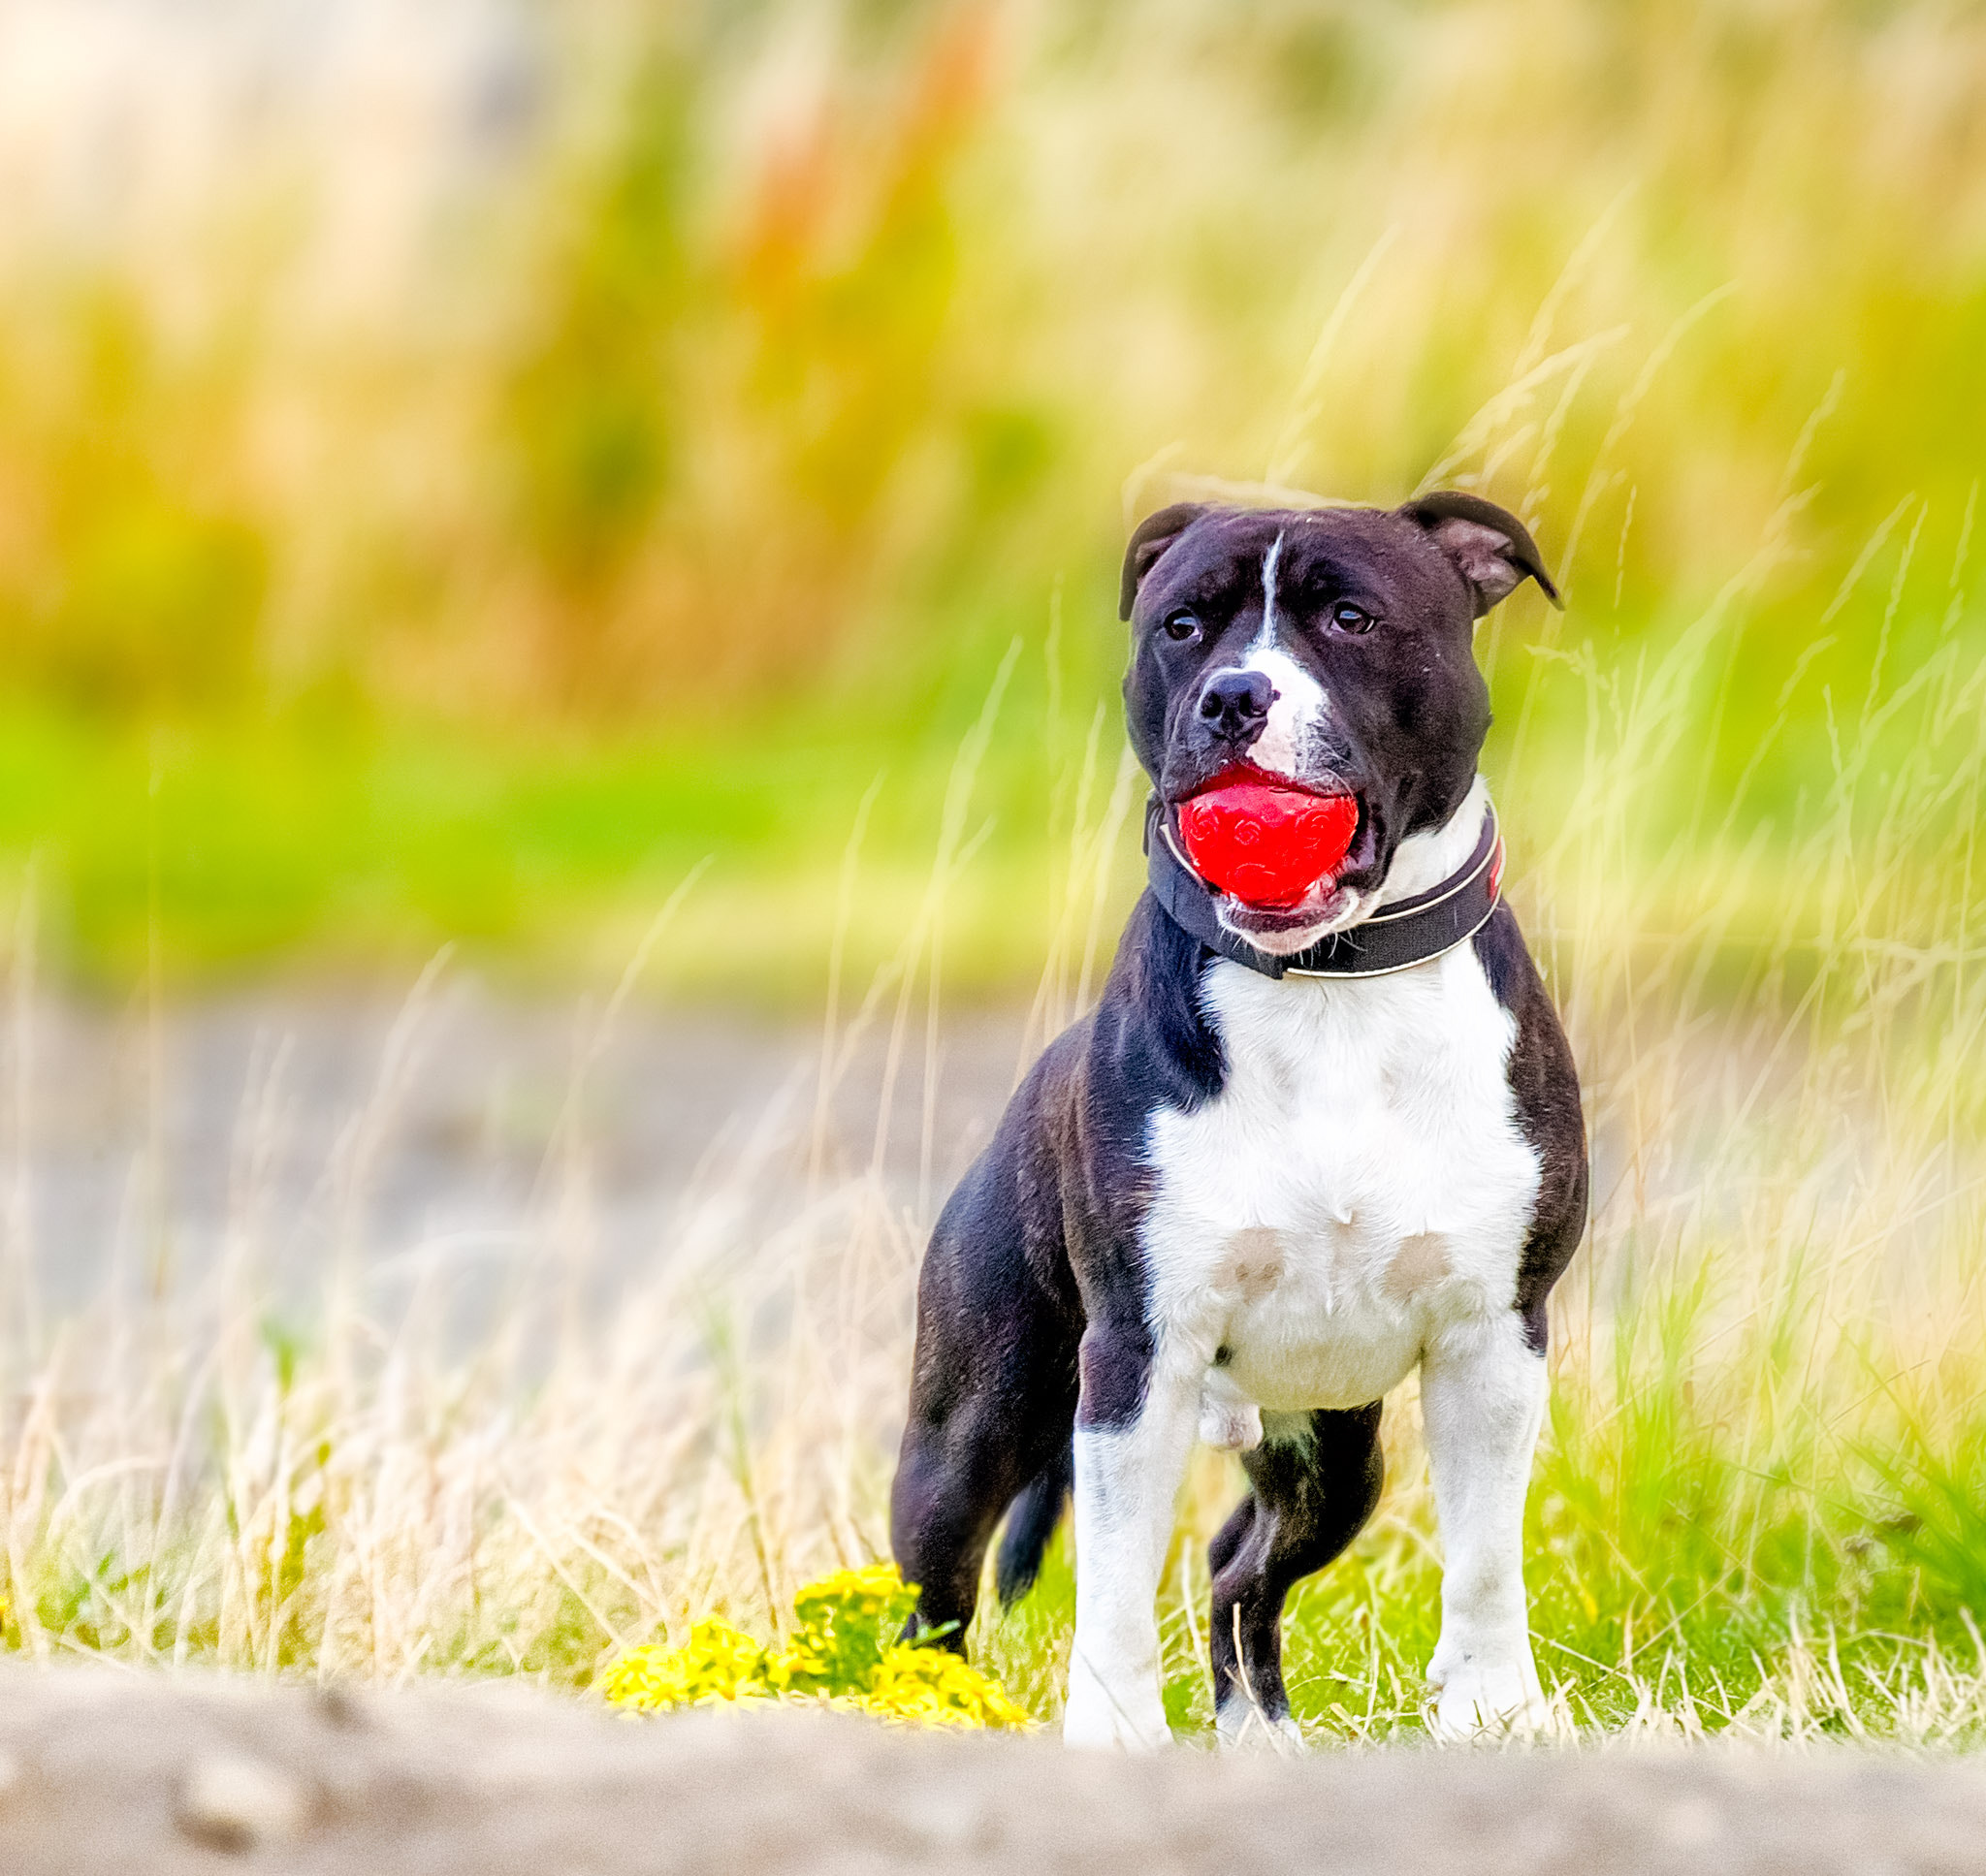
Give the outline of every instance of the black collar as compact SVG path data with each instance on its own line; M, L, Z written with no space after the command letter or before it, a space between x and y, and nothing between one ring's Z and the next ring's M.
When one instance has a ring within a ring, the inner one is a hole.
M1386 974L1430 960L1467 941L1490 918L1499 900L1504 852L1493 809L1486 805L1482 834L1467 863L1431 889L1382 907L1354 927L1327 937L1302 952L1281 958L1262 951L1218 923L1215 895L1175 848L1169 816L1155 795L1147 804L1145 838L1150 890L1172 919L1205 947L1266 976L1369 977Z

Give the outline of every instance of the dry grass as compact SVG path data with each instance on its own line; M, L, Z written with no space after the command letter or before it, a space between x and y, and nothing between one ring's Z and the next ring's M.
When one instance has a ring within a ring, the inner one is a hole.
M1570 1728L1976 1744L1986 1724L1986 1297L1981 1296L1982 983L1974 853L1986 698L1966 594L1972 439L1948 434L1977 307L1962 289L1979 213L1973 25L1922 9L1873 19L1816 4L1737 15L1531 3L1379 14L1318 51L1314 74L1397 45L1349 107L1258 110L1314 20L1272 9L1238 47L1187 5L1053 44L1001 10L948 15L895 66L776 35L708 68L721 99L796 48L817 135L748 149L735 234L669 271L677 223L649 213L675 158L616 119L571 158L581 240L401 409L381 391L428 369L386 346L368 399L339 402L355 351L261 354L187 481L166 380L111 371L131 476L79 507L61 437L89 400L24 396L0 441L0 484L28 491L0 548L0 589L128 539L207 542L190 565L227 593L232 534L177 533L159 490L255 487L265 586L238 618L268 669L347 661L383 694L518 699L543 680L620 684L653 625L708 603L753 496L789 520L796 560L833 573L846 618L919 577L996 560L1064 501L1183 434L1235 478L1385 496L1436 470L1549 515L1575 601L1567 624L1517 607L1485 636L1503 719L1490 765L1513 836L1512 895L1559 993L1586 1077L1598 1177L1592 1237L1554 1303L1555 1407L1532 1496L1532 1581L1541 1661ZM765 1628L811 1574L876 1554L907 1363L912 1274L934 1203L827 1151L817 1103L761 1117L685 1206L647 1272L599 1309L590 1267L588 1105L578 1085L498 1306L465 1331L446 1247L367 1242L363 1199L423 1017L422 989L382 1066L377 1097L326 1154L347 1224L303 1334L276 1326L266 1166L280 1087L248 1091L227 1256L195 1294L119 1281L74 1320L37 1312L19 1174L8 1241L0 1491L10 1647L313 1676L520 1672L581 1687L616 1647L713 1610ZM1432 1521L1409 1411L1391 1417L1392 1487L1373 1529L1294 1605L1291 1687L1300 1715L1329 1736L1383 1736L1415 1721L1435 1606ZM871 982L846 981L839 938L818 1074L830 1080L858 1033L900 1063L938 1046L950 906L976 882L975 764L1003 729L990 705L962 756L921 894L888 901L903 948ZM1122 895L1134 785L1102 716L1081 756L1054 745L1056 848L1037 1040L1092 995ZM1203 1723L1203 1542L1234 1482L1209 1459L1191 1480L1165 1609L1173 1717ZM1019 1696L1053 1713L1071 1604L1059 1552L1035 1599L977 1639ZM1059 451L1003 512L960 465L1021 381ZM681 407L642 388L654 352L593 344L637 286L628 332L689 335L716 364ZM592 507L591 439L559 429L570 408L648 412L630 438L634 495ZM257 482L243 437L299 384L297 471ZM771 555L750 591L760 652L791 656L791 565ZM31 945L15 945L14 1140L30 1133ZM368 515L309 506L332 461L350 489L432 494ZM28 607L47 646L88 649L90 620ZM498 500L468 482L493 432L515 478ZM706 71L695 48L660 47L642 84ZM331 566L372 569L371 608L314 582ZM858 922L863 862L852 843L833 930ZM389 1309L379 1259L410 1259L421 1280ZM657 410L696 473L662 477ZM90 679L151 669L111 639ZM1178 460L1162 452L1137 487L1153 498ZM1913 496L1888 487L1900 455L1924 473Z
M1597 704L1591 764L1560 814L1514 813L1516 898L1557 983L1587 1080L1598 1177L1593 1236L1554 1302L1555 1408L1532 1503L1535 1628L1569 1728L1975 1742L1986 1718L1986 1669L1972 1613L1986 1598L1980 1382L1986 1375L1977 1060L1986 991L1971 962L1970 832L1984 681L1953 652L1892 683L1844 745L1838 788L1791 851L1818 889L1790 897L1770 943L1733 940L1751 882L1690 873L1686 824L1667 864L1645 869L1624 836L1648 791L1689 774L1676 724L1689 674L1658 669ZM539 1202L496 1305L465 1330L446 1247L341 1241L306 1335L278 1334L260 1262L271 1221L257 1180L281 1112L274 1075L243 1101L227 1255L196 1293L151 1295L140 1271L73 1320L37 1323L17 1233L7 1287L9 1373L0 1492L12 1645L37 1658L82 1653L324 1677L517 1672L580 1687L616 1647L715 1610L764 1629L807 1577L885 1547L884 1500L907 1364L912 1278L935 1192L908 1205L873 1168L838 1165L813 1102L766 1116L688 1201L650 1268L600 1310L589 1274L585 1075L641 970L638 957L584 1051ZM1374 1529L1295 1603L1291 1648L1297 1710L1329 1736L1381 1736L1415 1720L1433 1604L1431 1515L1409 1411L1391 1418L1392 1486ZM926 911L894 969L828 1013L822 1077L865 1035L899 1062L936 1037L942 895L971 859L968 802L991 710L961 762ZM1110 913L1098 887L1130 796L1097 755L1066 779L1062 933L1036 1015L1043 1033L1089 994ZM1190 1485L1166 1606L1174 1718L1203 1720L1203 1542L1234 1487L1230 1467L1206 1457ZM1053 1712L1070 1614L1068 1561L1058 1556L1035 1601L984 1628L977 1643L1038 1712ZM385 1055L376 1095L330 1156L342 1216L354 1221L423 1023L424 984ZM374 1281L382 1255L413 1260L420 1280L400 1293ZM1863 767L1888 722L1904 756L1885 779ZM28 962L17 957L15 1065L21 1068Z

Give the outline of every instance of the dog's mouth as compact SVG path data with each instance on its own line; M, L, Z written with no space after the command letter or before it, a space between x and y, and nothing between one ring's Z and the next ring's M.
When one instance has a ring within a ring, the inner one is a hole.
M1214 772L1169 792L1169 805L1175 809L1188 803L1237 785L1252 784L1320 800L1358 799L1358 792L1351 783L1330 773L1304 779L1262 766L1245 758L1225 764Z
M1218 895L1220 922L1261 948L1279 953L1302 948L1326 933L1356 918L1366 895L1345 883L1376 861L1377 834L1361 794L1333 778L1300 781L1243 763L1225 770L1168 804L1168 825L1173 845L1192 870Z

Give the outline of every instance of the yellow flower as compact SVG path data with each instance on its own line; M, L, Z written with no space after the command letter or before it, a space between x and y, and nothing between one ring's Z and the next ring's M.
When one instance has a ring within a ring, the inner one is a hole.
M638 1711L770 1696L765 1653L756 1641L719 1618L708 1618L694 1625L689 1642L680 1650L654 1643L631 1650L613 1662L603 1677L603 1691L609 1703Z
M1028 1714L994 1680L948 1649L897 1638L915 1604L916 1589L903 1583L893 1563L879 1563L832 1574L802 1589L795 1598L796 1631L789 1647L776 1654L717 1617L698 1622L680 1650L655 1643L630 1650L612 1663L601 1681L607 1702L636 1713L721 1701L820 1702L895 1722L925 1726L1019 1728L1029 1724Z
M946 1649L899 1642L886 1651L867 1694L865 1703L872 1712L920 1725L1020 1730L1030 1724L1028 1714L1005 1693L999 1682Z
M903 1584L895 1564L882 1560L857 1569L836 1572L800 1590L795 1597L795 1610L804 1625L817 1614L846 1623L858 1618L875 1622L893 1620L898 1627L907 1620L916 1602L916 1587Z

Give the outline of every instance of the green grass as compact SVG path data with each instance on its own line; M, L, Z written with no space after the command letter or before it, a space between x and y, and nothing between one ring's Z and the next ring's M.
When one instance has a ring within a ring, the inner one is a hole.
M189 206L80 248L23 237L0 258L0 842L14 989L40 971L116 993L254 971L405 973L447 944L537 985L610 982L636 957L656 990L765 999L872 1028L1037 984L1041 1020L1070 1013L1138 874L1117 766L1112 565L1129 513L1177 494L1303 488L1387 503L1432 476L1520 507L1569 587L1567 616L1517 601L1483 635L1499 717L1487 762L1512 837L1511 893L1568 1014L1603 1173L1591 1238L1557 1307L1554 1407L1531 1506L1535 1632L1569 1726L1978 1744L1986 1714L1979 1132L1986 1117L1975 841L1983 766L1977 423L1986 345L1980 21L1960 12L1804 0L1776 12L1569 0L1231 11L1169 0L1134 10L857 9L832 47L785 39L786 15L573 14L548 77L546 127L485 194L408 226L357 311L316 292L352 229L263 183L295 173L340 200L341 153L227 149ZM291 1674L525 1673L579 1690L619 1646L714 1610L764 1627L798 1581L878 1551L921 1220L856 1179L821 1181L799 1209L667 1246L677 1261L523 1374L516 1350L584 1249L548 1202L515 1312L466 1355L350 1281L278 1335L246 1199L219 1295L102 1298L73 1322L33 1321L11 1227L0 1281L0 1501L9 1646ZM1430 1509L1404 1406L1379 1520L1292 1613L1297 1708L1328 1737L1386 1736L1416 1725L1435 1592ZM1165 1605L1170 1710L1203 1722L1203 1547L1234 1486L1212 1461L1191 1482ZM1035 1599L981 1640L1035 1711L1053 1714L1071 1606L1063 1552ZM758 96L765 72L799 74L783 116Z
M917 656L860 666L810 695L746 687L705 712L644 728L384 714L305 697L287 707L160 716L150 725L16 694L0 712L0 896L32 903L45 968L120 992L157 969L168 987L267 969L319 974L410 972L448 943L500 972L542 984L616 972L660 905L697 874L649 979L655 989L806 1008L818 1005L838 941L847 970L863 978L894 957L921 917L937 920L953 995L1027 995L1061 919L1070 840L1124 786L1134 829L1145 784L1117 771L1122 732L1114 689L1126 634L1096 576L1044 594L1039 612L962 607ZM1486 757L1522 860L1550 848L1598 751L1638 777L1608 835L1627 845L1639 894L1661 882L1655 931L1714 906L1721 934L1705 966L1732 985L1776 944L1790 898L1811 923L1838 869L1808 864L1817 828L1870 842L1878 866L1925 875L1972 810L1962 761L1973 725L1966 540L1947 568L1879 530L1842 594L1884 603L1873 631L1785 647L1761 627L1761 601L1743 582L1698 610L1676 603L1657 620L1550 612L1528 593L1492 618L1479 643L1497 713ZM955 775L967 782L955 837L974 856L933 908L925 905ZM1114 845L1101 904L1114 921L1137 889L1139 861L1128 837Z
M522 980L547 982L617 965L634 935L691 872L705 868L655 983L678 994L718 991L763 1003L817 1004L824 984L836 877L865 796L874 788L854 953L866 967L891 951L923 894L958 734L949 720L926 737L820 710L781 723L639 736L492 734L444 723L207 722L151 733L19 707L0 718L0 846L16 904L32 884L45 955L61 972L114 991L142 980L155 934L169 983L190 986L244 971L401 973L446 943ZM1038 966L1045 918L1029 907L1045 873L1047 786L1020 748L1004 744L982 779L990 866L1036 888L1002 926L959 920L959 980L1009 990ZM976 912L1000 889L984 872L973 882Z
M1755 840L1706 868L1690 807L1704 750L1689 735L1714 635L1684 632L1628 682L1596 689L1584 767L1505 777L1521 861L1509 887L1553 980L1581 1064L1597 1167L1591 1234L1553 1303L1554 1401L1529 1507L1533 1639L1567 1733L1880 1738L1939 1749L1983 1743L1986 1654L1980 1643L1986 1193L1978 1163L1986 979L1978 970L1971 801L1986 770L1976 731L1986 682L1955 643L1887 676L1842 745L1835 786L1774 844ZM526 1219L507 1305L468 1348L447 1341L443 1261L406 1298L366 1286L366 1258L414 1247L343 1243L318 1308L279 1333L259 1263L273 1220L245 1167L223 1270L210 1288L153 1297L112 1285L76 1319L40 1325L24 1311L15 1238L0 1268L0 1352L21 1412L0 1425L7 1644L44 1658L78 1652L298 1675L522 1674L582 1692L618 1650L715 1613L769 1635L796 1585L886 1548L885 1496L908 1366L913 1277L927 1222L869 1177L821 1167L784 1192L750 1159L707 1169L702 1197L602 1316L584 1309L590 1170L582 1101L555 1179ZM1438 1604L1438 1542L1408 1385L1388 1411L1389 1489L1369 1531L1294 1600L1288 1654L1297 1715L1326 1740L1413 1734ZM873 979L842 982L822 1064L944 1006L938 902L1001 873L973 843L966 780L999 740L983 704L938 812L937 858L900 946ZM1079 1002L1083 932L1124 855L1077 748L1047 806L1067 840L1040 1016L1050 1025ZM1189 1478L1162 1606L1169 1711L1189 1733L1206 1723L1204 1545L1237 1492L1233 1463L1204 1455ZM1020 1610L982 1619L974 1645L1031 1711L1053 1719L1071 1628L1067 1548ZM1666 849L1627 836L1650 793L1665 802ZM390 1075L365 1127L392 1126ZM805 1124L780 1151L808 1165ZM402 1028L417 1038L427 988Z

